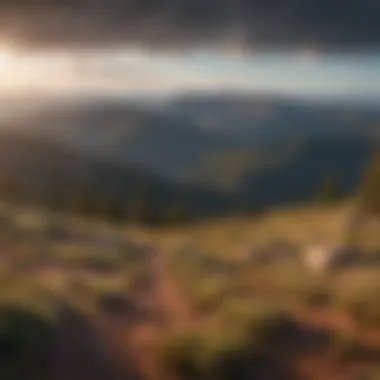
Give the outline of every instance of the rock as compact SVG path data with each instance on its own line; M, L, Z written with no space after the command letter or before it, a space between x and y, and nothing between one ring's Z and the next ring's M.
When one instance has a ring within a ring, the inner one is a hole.
M268 246L252 252L250 256L250 261L254 263L261 264L267 264L281 262L291 260L296 260L298 257L298 249L291 244L282 242L277 242Z
M344 268L362 265L368 263L368 256L366 256L358 249L354 247L348 246L329 247L321 244L322 245L315 245L308 247L304 255L304 262L311 270L320 271L335 269L342 269Z
M313 245L308 247L304 253L303 259L305 264L310 270L319 272L326 270L329 266L332 259L333 252L330 248L323 245Z

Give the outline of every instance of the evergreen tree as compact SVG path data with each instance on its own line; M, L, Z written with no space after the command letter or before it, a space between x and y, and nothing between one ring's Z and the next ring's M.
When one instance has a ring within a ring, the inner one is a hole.
M163 220L164 223L179 224L188 222L191 218L191 216L189 210L185 204L186 203L180 202L176 202L169 206L168 207L165 220Z
M107 218L110 222L119 224L120 223L124 222L126 218L126 211L123 203L119 199L115 197L112 197L108 199L107 206Z
M99 215L99 199L93 191L89 187L88 189L81 190L77 196L76 200L74 202L74 209L75 213L85 217L94 217Z
M339 180L337 175L331 175L326 178L318 188L315 196L317 202L326 203L335 201L339 199L341 195L341 190Z
M380 152L377 152L373 157L370 164L366 174L365 174L363 182L359 196L359 206L361 211L365 213L372 214L380 215Z
M0 195L3 201L14 203L18 203L20 201L22 194L23 190L23 186L14 177L6 175L3 174L0 178Z
M143 185L139 185L141 186L136 186L135 190L129 199L125 212L127 220L132 223L136 223L140 224L149 223L153 222L154 216L148 188Z
M45 206L54 211L62 212L67 211L66 208L66 202L64 194L60 193L58 190L54 189L50 189L46 191L45 195L42 200Z

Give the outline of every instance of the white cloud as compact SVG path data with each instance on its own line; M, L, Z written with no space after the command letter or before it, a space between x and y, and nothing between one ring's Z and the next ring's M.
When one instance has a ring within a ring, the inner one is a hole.
M0 94L31 94L35 93L46 94L133 94L137 93L168 94L180 91L222 91L231 90L314 95L334 94L336 95L358 91L364 92L369 83L373 94L380 94L380 75L373 71L365 73L360 64L348 65L344 61L335 61L330 57L320 60L321 56L312 50L306 50L292 56L275 56L255 55L245 58L221 52L217 54L206 50L188 55L180 55L172 53L153 54L145 50L76 52L57 52L46 54L42 52L26 53L2 49L0 43ZM316 60L321 64L315 65Z

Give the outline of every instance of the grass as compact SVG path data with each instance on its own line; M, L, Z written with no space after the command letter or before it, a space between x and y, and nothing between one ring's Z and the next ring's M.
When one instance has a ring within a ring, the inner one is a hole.
M296 329L295 320L285 311L300 305L310 309L321 306L342 311L352 316L358 324L369 328L380 327L380 309L378 298L380 287L380 269L349 271L337 274L311 274L296 260L292 262L259 266L249 262L246 257L251 250L279 240L292 244L302 252L302 248L320 236L326 243L336 243L340 240L339 228L345 209L345 205L337 207L313 207L282 210L270 213L259 218L232 218L186 227L149 230L135 227L121 228L76 220L62 220L55 217L56 224L50 226L51 216L31 210L8 210L0 224L0 240L7 254L0 260L0 307L15 307L42 318L51 318L62 304L84 313L94 313L104 298L118 300L132 292L145 264L132 258L122 249L111 246L102 247L86 242L56 239L57 234L70 230L92 236L103 234L133 236L136 241L152 243L162 249L170 263L170 271L196 313L212 317L215 327L205 329L201 326L167 335L161 343L158 355L161 366L181 375L183 379L228 379L242 378L240 371L254 357L264 355ZM351 335L337 334L331 348L338 358L349 358L363 350ZM363 236L372 244L378 236L372 226Z
M226 319L212 330L193 330L176 332L172 335L167 337L161 344L158 356L163 369L183 379L223 379L230 380L240 378L255 358L261 358L270 354L286 331L291 332L294 322L286 313L269 307L251 309L245 314L235 315L233 319Z
M189 244L195 249L205 252L211 252L220 258L241 259L254 248L264 246L275 241L285 241L302 249L317 240L321 240L327 244L333 246L343 243L345 238L342 228L347 214L353 202L349 201L344 203L322 206L318 204L299 205L272 211L258 217L228 217L213 221L202 222L188 227L148 229L131 228L126 230L142 240L147 240L163 247L164 250L172 250L174 246ZM380 250L379 227L377 223L368 223L367 225L363 225L357 236L359 245L367 249Z
M380 327L380 305L379 301L380 281L380 269L364 270L352 273L341 279L335 290L335 306L341 309L353 317L356 322L360 325L372 328L375 327Z
M0 258L0 305L14 305L42 314L53 314L58 303L63 303L71 307L92 312L96 306L97 298L107 292L123 292L129 289L141 269L138 261L131 262L126 251L110 244L106 246L100 246L91 243L91 237L117 235L126 237L124 233L116 228L73 218L66 218L33 208L25 208L0 204L0 214L2 221L0 225L0 239L3 254ZM86 237L82 241L69 237L71 232Z
M228 281L226 279L219 277L212 277L205 279L199 283L197 285L193 290L191 298L191 301L194 307L200 312L204 312L213 311L219 307L223 302L228 295L229 291Z
M351 332L336 332L333 337L331 345L331 349L333 353L339 361L348 362L359 359L365 358L368 353L368 348L359 341L358 337Z
M380 380L380 366L374 366L368 370L366 374L362 377L362 380Z
M165 337L165 338L161 343L158 354L158 361L161 368L165 371L186 378L196 378L196 376L200 376L203 370L201 366L201 351L204 346L204 337L201 331L181 331Z
M51 339L54 327L52 320L46 319L39 314L17 307L4 306L0 308L0 346L2 349L0 357L0 362L1 378L5 380L22 379L38 380L38 374L34 373L33 369L37 368L40 373L46 364L49 353Z
M40 380L49 378L43 370L45 365L49 363L52 340L63 322L62 312L67 311L89 323L99 310L101 301L111 299L115 305L132 286L141 269L140 261L131 260L126 247L122 248L112 245L101 246L90 242L92 238L120 234L126 238L124 232L113 227L97 225L73 219L62 219L34 209L25 210L14 207L0 209L0 249L0 367L1 379L8 380L21 379ZM82 235L86 238L76 240L75 235Z

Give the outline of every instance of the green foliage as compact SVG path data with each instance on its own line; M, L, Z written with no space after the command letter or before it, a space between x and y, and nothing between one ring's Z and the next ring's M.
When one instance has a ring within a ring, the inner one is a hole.
M335 298L335 304L350 314L356 322L363 326L370 327L380 327L380 308L379 297L380 283L377 277L371 278L369 275L364 283L357 283L354 288L349 289L345 289L345 291L341 291Z
M326 203L333 202L339 199L341 195L341 190L339 180L337 176L338 175L331 175L325 179L317 190L316 195L316 200L317 202Z
M247 369L255 358L261 354L251 346L251 343L248 335L244 334L242 330L235 329L225 330L220 329L213 332L209 335L201 353L199 361L203 372L204 379L211 379L230 380L244 378L247 373Z
M163 222L173 224L180 224L188 222L191 220L191 215L189 210L184 203L180 202L176 202L169 206L167 207L166 214L163 218L164 218Z
M111 198L107 200L105 212L103 216L110 222L112 223L119 224L125 221L126 217L126 211L124 205L124 204L116 199Z
M0 177L0 196L4 201L16 204L20 202L24 198L25 194L23 194L23 187L19 180L17 180L11 176L4 174Z
M222 277L215 277L208 277L199 283L194 292L191 298L197 310L206 312L215 310L219 306L222 304L228 294L228 280Z
M0 308L0 368L1 378L5 380L12 380L17 379L22 380L37 379L38 374L30 371L34 368L39 368L41 371L43 367L48 362L49 346L52 337L53 327L50 321L45 320L40 316L21 309L6 307Z
M78 194L76 199L74 202L74 213L78 214L82 216L92 218L99 215L99 209L100 201L92 189L88 188L83 190Z
M362 187L361 189L359 202L361 210L366 213L375 214L380 214L380 152L377 152L374 156L370 164L366 174L364 178Z
M235 319L233 323L223 324L213 331L184 331L176 333L165 340L159 350L159 361L165 370L178 376L182 379L210 379L231 380L245 377L247 370L257 358L264 358L284 339L289 343L296 327L295 323L287 314L268 308L250 310L249 314Z
M333 337L331 348L333 352L339 360L346 361L350 361L354 359L357 359L364 356L367 352L367 350L353 334L345 332L337 332Z
M255 354L251 352L248 339L247 341L243 335L238 334L234 331L227 331L218 330L214 331L186 331L178 332L169 337L164 341L158 354L159 362L163 370L180 378L186 380L204 380L209 379L232 380L237 378L241 378L242 372Z
M133 194L128 200L126 212L127 217L129 222L141 224L145 222L149 217L151 205L150 206L149 194L148 190L145 186L141 185L137 186Z
M380 366L373 366L375 367L370 368L368 372L363 376L361 380L380 380Z
M192 379L201 378L203 369L202 369L200 360L201 351L204 345L204 335L199 331L180 331L166 337L166 338L162 343L158 355L159 363L163 370L172 373L185 379Z

